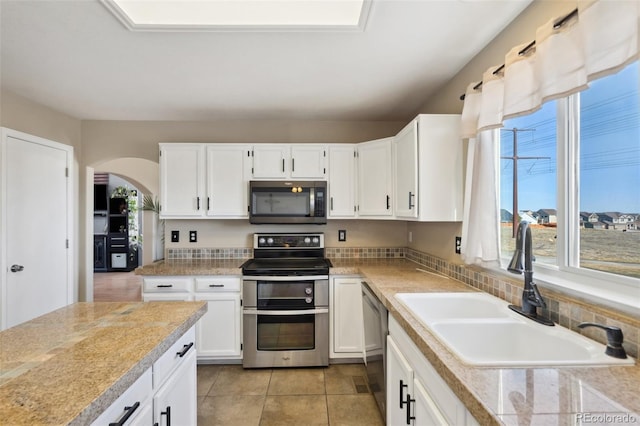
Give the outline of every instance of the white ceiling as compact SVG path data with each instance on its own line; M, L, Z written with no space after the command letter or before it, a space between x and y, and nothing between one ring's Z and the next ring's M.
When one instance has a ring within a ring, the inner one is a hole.
M1 0L1 81L4 88L80 119L117 120L311 119L316 120L393 120L411 118L434 90L449 80L532 1L524 0L373 0L364 31L329 32L309 31L131 32L97 0L49 1Z

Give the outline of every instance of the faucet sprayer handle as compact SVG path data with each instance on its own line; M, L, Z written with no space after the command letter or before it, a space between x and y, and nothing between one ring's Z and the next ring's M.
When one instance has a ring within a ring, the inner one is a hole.
M596 327L605 330L607 334L607 341L608 341L605 353L613 357L623 359L627 357L624 349L622 345L624 339L622 330L618 327L614 326L609 326L597 323L583 322L578 325L579 328L592 327Z

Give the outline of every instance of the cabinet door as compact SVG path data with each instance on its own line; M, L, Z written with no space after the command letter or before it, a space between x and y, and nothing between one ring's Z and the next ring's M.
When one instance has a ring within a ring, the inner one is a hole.
M227 218L248 218L248 183L250 176L251 159L250 155L251 147L246 145L237 145L223 144L219 145L211 144L206 146L207 188L206 210L207 216Z
M393 215L393 187L392 164L392 137L374 141L359 144L358 149L358 187L359 193L358 216L371 216L388 217Z
M410 395L414 401L411 408L411 414L415 419L415 425L448 425L449 423L444 417L431 397L428 392L419 380L415 378L414 383L414 393Z
M171 375L167 379L155 394L153 400L154 423L160 426L177 425L197 425L196 375L196 351L191 349L184 357L181 363Z
M418 129L417 120L413 120L394 138L395 158L395 216L399 217L412 219L418 216L418 150ZM437 185L443 185L443 182L438 182Z
M203 215L206 206L203 205L205 178L203 144L178 144L160 144L160 183L161 207L160 218L198 217Z
M329 200L329 205L328 218L351 218L355 217L356 211L356 169L355 146L350 144L332 145L329 148L329 178L328 182Z
M332 281L332 298L333 306L329 308L333 315L333 352L338 353L347 353L351 356L362 356L363 334L362 300L361 283L360 278L334 278Z
M208 311L198 322L196 326L198 354L198 358L241 358L242 353L241 348L242 338L241 333L242 327L241 323L242 317L240 302L240 294L233 292L226 293L225 292L205 294L196 294L195 299L199 301L203 300L208 302Z
M286 163L289 158L289 154L290 150L289 145L279 144L266 144L262 145L253 145L253 177L261 179L263 178L278 179L286 178L289 170Z
M413 370L411 366L399 349L390 334L387 338L387 402L386 406L387 414L387 425L397 426L401 425L414 424L407 421L409 394L412 399L414 394L413 385Z
M326 173L327 145L315 145L305 144L303 145L291 145L291 170L290 177L298 179L311 179L322 180L326 179Z
M463 206L463 163L462 158L463 154L462 141L460 134L460 115L419 115L418 120L419 125L418 130L420 158L420 182L419 219L423 221L461 221Z

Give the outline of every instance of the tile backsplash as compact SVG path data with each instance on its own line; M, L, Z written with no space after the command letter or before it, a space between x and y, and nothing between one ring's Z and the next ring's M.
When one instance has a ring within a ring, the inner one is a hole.
M334 259L403 258L416 262L424 267L445 275L516 305L521 305L522 280L500 276L484 269L451 263L442 259L413 249L401 247L387 248L328 248L324 249L326 257ZM640 342L640 317L626 314L605 306L596 305L543 287L542 292L548 307L540 311L541 315L564 327L585 335L601 343L606 344L606 332L593 328L579 329L577 325L585 321L620 327L624 335L624 347L629 355L638 358ZM253 248L178 248L167 250L167 260L214 259L247 259L253 257Z

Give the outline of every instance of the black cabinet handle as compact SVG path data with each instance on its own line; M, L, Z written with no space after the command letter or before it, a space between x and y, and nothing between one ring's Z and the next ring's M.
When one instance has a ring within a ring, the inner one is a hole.
M171 407L169 406L167 406L166 411L163 411L160 413L162 417L162 415L166 415L167 419L166 424L166 426L170 426L171 424Z
M285 170L285 160L283 157L282 162L282 171L284 174Z
M176 353L180 358L184 357L189 350L193 347L194 343L192 341L190 344L184 345L182 350Z
M404 406L404 405L406 402L403 396L403 390L404 388L408 388L408 385L403 383L403 380L400 380L399 383L399 407L401 410Z
M210 210L210 197L207 197L207 211Z
M170 288L174 286L171 284L160 284L156 286L158 287L156 288Z
M333 203L334 199L333 201L333 197L330 197L330 209L332 212L334 208Z
M406 402L407 404L406 419L406 423L407 425L411 425L411 420L415 420L415 416L411 416L411 402L415 403L415 399L411 399L411 398L410 394L407 394L407 398Z
M222 284L210 284L209 287L212 288L222 288L226 285Z
M386 209L389 210L390 208L390 197L388 194L386 197Z
M296 159L292 158L292 171L295 171L295 160Z
M413 203L413 197L415 197L415 193L414 195L410 190L409 192L409 209L411 209L416 206Z
M140 405L140 402L137 402L131 406L125 406L124 409L124 413L121 417L121 418L114 422L109 423L109 426L120 426L124 425L131 416L137 409Z
M197 197L197 209L199 212L200 208L200 197Z

